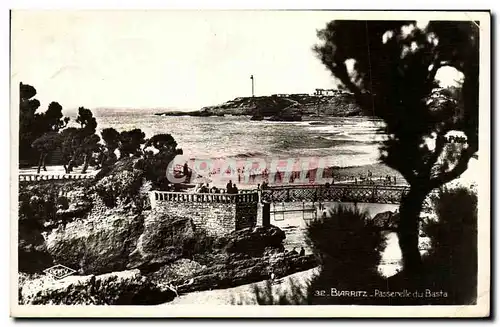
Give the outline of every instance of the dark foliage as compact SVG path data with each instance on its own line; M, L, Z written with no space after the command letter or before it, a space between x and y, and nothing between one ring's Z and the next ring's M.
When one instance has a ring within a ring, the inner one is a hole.
M145 137L145 133L138 129L134 129L129 131L124 131L120 133L120 143L119 148L120 154L120 158L123 158L131 156L140 156L142 153L141 146L146 142Z
M329 218L323 218L311 221L307 229L307 240L320 264L319 274L315 276L305 289L293 284L291 288L287 293L279 294L274 294L269 283L265 289L254 290L258 304L314 304L321 305L344 304L377 304L381 302L379 298L356 296L348 296L336 297L320 295L320 291L330 295L332 287L339 291L366 291L373 295L375 289L382 290L387 290L386 282L376 270L380 260L380 252L384 245L384 240L377 227L372 225L367 212L348 206L340 205L330 210Z
M292 281L290 286L290 290L279 293L273 292L273 285L271 281L266 281L265 287L263 289L256 286L253 287L253 290L257 304L260 305L301 305L310 304L311 299L308 293L308 289L304 290L300 285L298 285ZM238 304L243 304L241 303L235 303Z
M37 173L40 173L42 166L45 172L46 170L46 164L45 166L46 157L52 152L58 148L62 145L62 139L60 134L56 132L50 132L44 134L35 140L32 145L32 148L36 150L40 155L38 164Z
M152 181L156 189L163 189L168 185L167 172L167 168L177 155L182 154L182 149L177 148L177 143L173 137L169 134L156 134L145 142L145 148L143 160L138 164L145 172L147 180Z
M26 84L20 83L20 87L19 128L19 157L21 165L30 165L36 163L37 154L31 146L35 140L46 133L57 132L66 126L69 121L68 117L64 118L62 112L62 106L56 102L51 102L45 112L35 113L40 106L39 100L33 98L37 93L34 87Z
M432 248L424 260L425 265L429 271L428 280L442 289L446 290L449 295L446 301L451 304L474 304L477 299L477 272L478 266L477 239L477 195L468 188L459 188L452 190L441 190L439 198L434 201L434 205L439 221L427 221L424 225L424 231L431 238Z
M94 132L96 131L97 123L95 118L90 110L82 107L80 107L76 122L80 123L80 128L71 127L60 131L62 141L61 146L62 154L64 162L64 166L66 173L71 173L74 167L83 164L81 172L82 174L86 173L90 164L99 164L93 159L94 155L101 152L100 137Z
M108 207L115 207L119 201L124 204L132 203L142 208L142 198L139 193L139 192L144 180L143 175L143 171L135 169L131 170L124 170L114 174L110 174L100 179L94 187L94 189Z
M450 190L443 189L432 201L439 220L428 220L423 223L425 233L431 238L431 248L424 258L421 274L417 280L403 271L387 279L380 277L375 270L380 257L379 252L382 245L381 237L369 223L363 224L363 215L349 209L337 209L333 217L345 217L337 224L331 218L313 222L308 229L308 234L315 253L322 263L319 275L306 288L293 285L286 293L276 293L269 282L265 289L253 288L258 304L355 304L378 305L426 305L430 304L449 305L466 305L475 304L477 299L477 271L478 267L477 240L477 194L466 187ZM377 292L390 292L407 290L411 295L402 297L377 296L369 297L355 296L333 297L319 295L322 290L328 295L333 287L338 291L349 291L364 290L373 295Z
M52 259L45 249L44 238L41 233L44 228L44 222L54 219L56 211L55 198L54 194L40 194L29 192L29 193L19 193L18 234L18 267L20 271L33 273L34 272L39 272L44 269L49 267L52 263Z
M321 263L321 273L313 281L310 288L310 303L319 304L350 303L366 304L368 299L357 297L341 297L335 298L315 296L315 291L328 289L334 287L340 290L348 290L352 291L381 289L383 281L377 270L380 259L380 252L384 244L384 240L378 228L373 225L367 212L348 206L339 205L330 210L330 217L312 221L307 230L308 242Z
M102 138L105 144L105 151L101 162L101 166L108 166L116 162L117 158L115 152L118 148L120 144L120 133L113 128L104 128L101 133Z
M458 177L466 170L470 158L478 151L478 138L479 25L471 21L431 21L425 29L419 29L413 21L333 21L317 34L322 43L314 48L320 60L345 87L354 94L359 104L366 113L380 117L386 122L385 131L389 137L382 150L382 158L387 165L399 171L411 186L411 190L403 200L400 211L402 219L399 228L399 237L405 269L417 276L421 267L421 260L418 248L418 221L423 202L429 191ZM446 101L432 102L437 85L436 74L441 67L452 67L463 74L459 98L455 99L443 93L439 95ZM447 147L446 134L455 130L464 132L468 141L460 147ZM436 146L428 146L425 140L433 140ZM354 66L348 70L348 59Z
M83 107L79 107L76 122L80 124L81 128L85 130L87 134L91 134L95 133L97 125L97 122L90 109L85 108Z

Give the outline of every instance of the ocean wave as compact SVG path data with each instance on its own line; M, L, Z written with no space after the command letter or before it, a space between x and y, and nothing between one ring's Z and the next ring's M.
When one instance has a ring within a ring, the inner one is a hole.
M308 122L308 125L314 125L312 126L319 125L332 125L332 124L328 122L318 121L312 121Z
M244 158L261 157L266 155L266 154L262 152L256 151L248 151L250 152L241 153L236 155L232 155L231 157L236 158Z
M355 143L353 144L359 143L376 145L381 143L385 141L386 137L382 136L378 137L373 137L375 136L371 135L368 137L354 137L347 135L338 135L336 136L328 136L322 137L322 139L327 140L334 142Z

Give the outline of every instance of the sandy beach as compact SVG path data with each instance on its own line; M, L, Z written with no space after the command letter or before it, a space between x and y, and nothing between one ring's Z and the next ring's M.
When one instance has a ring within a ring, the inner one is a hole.
M236 171L229 172L224 174L219 171L207 172L201 171L194 174L191 183L195 184L200 180L206 182L207 177L210 181L209 185L224 189L229 180L236 185L240 189L254 189L265 181L271 186L278 185L294 185L336 183L367 183L368 173L372 174L372 179L375 183L384 185L386 177L390 175L390 185L408 185L400 173L382 163L368 165L342 168L336 167L328 167L318 173L316 169L296 171L288 171L282 170L279 175L270 173L266 174L254 174L243 171L239 173Z

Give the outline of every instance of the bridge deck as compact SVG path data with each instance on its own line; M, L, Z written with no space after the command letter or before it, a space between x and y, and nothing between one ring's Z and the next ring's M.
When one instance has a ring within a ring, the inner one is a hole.
M288 185L286 186L280 186L268 187L262 191L261 199L265 202L357 202L378 203L399 204L403 195L409 191L409 187L403 186L362 185L333 185L326 187L323 185Z

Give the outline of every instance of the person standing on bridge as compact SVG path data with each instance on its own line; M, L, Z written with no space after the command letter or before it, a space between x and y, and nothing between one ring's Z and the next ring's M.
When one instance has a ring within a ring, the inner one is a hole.
M229 181L226 185L226 191L229 195L231 193L232 187L232 182L230 179Z
M305 255L305 251L304 247L301 247L300 253L299 254L300 256L304 256Z
M190 179L190 173L189 169L188 164L186 161L185 164L183 166L183 175L184 175L186 179L185 180L186 183L189 183Z
M281 183L281 174L278 168L276 168L275 179L274 177L274 182L277 184Z
M238 194L238 189L236 185L237 184L233 184L231 192L233 194Z

